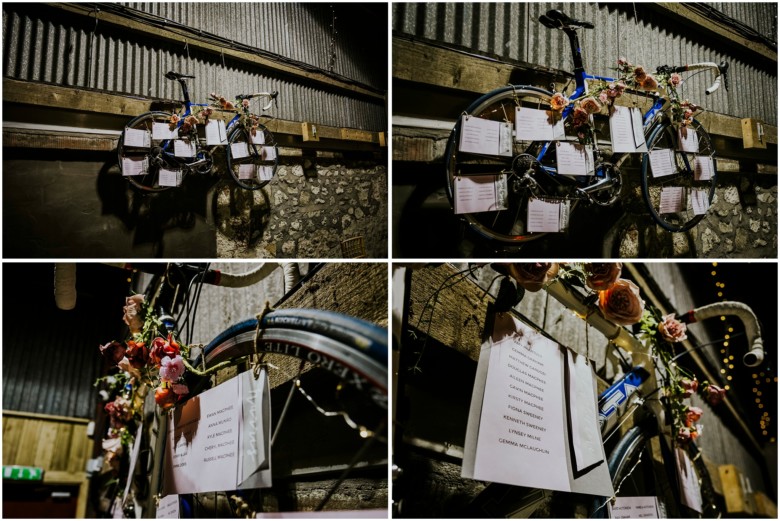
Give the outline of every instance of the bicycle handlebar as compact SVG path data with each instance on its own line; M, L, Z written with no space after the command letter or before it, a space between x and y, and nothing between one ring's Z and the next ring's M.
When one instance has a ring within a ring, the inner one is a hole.
M727 91L728 89L728 80L727 73L729 66L728 62L723 61L719 64L712 62L703 62L681 66L671 66L665 65L657 67L657 73L675 73L699 70L714 69L716 72L716 76L712 85L705 90L706 95L710 95L718 89L723 81Z
M247 100L251 99L255 97L265 97L269 98L268 103L264 106L262 110L265 111L269 109L273 103L275 103L278 96L278 91L274 91L272 92L260 92L251 94L241 95L237 95L236 98L238 100Z
M742 322L745 328L748 341L748 351L743 357L743 363L748 367L756 367L764 360L764 351L758 319L752 309L743 303L731 301L724 301L700 307L678 316L678 320L687 323L692 323L714 317L729 315L737 316Z

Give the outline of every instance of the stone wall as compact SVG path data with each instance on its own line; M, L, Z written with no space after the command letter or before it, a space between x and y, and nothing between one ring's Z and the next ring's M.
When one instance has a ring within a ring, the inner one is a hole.
M370 258L387 258L387 169L385 163L374 160L358 160L339 157L318 158L296 157L279 164L275 178L265 187L252 193L228 184L220 186L217 196L215 220L217 225L217 256L222 257L265 258L330 258L362 256ZM343 246L343 242L353 238L357 240Z

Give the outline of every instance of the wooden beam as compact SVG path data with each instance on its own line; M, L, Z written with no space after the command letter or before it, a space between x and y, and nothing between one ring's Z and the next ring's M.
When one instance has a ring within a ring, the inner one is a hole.
M28 412L24 411L2 410L2 417L15 417L29 419L63 422L87 425L91 420L87 419L72 417L52 415Z
M3 102L66 110L70 113L77 112L96 114L106 114L127 117L128 120L140 114L163 107L169 109L181 107L181 102L177 101L135 97L90 89L58 86L53 84L15 80L6 78L3 82ZM318 133L321 139L375 144L379 148L380 141L379 133L370 131L322 125L317 124ZM266 126L275 134L284 134L294 136L302 136L301 122L273 118L266 121ZM85 150L104 150L105 138L98 139L93 145L84 135L75 134L67 138L61 137L64 148L75 148ZM215 110L214 119L230 120L236 113L231 111ZM52 135L47 135L46 139L50 145L43 148L56 148ZM29 147L32 145L22 143L18 146ZM9 144L4 142L4 146L15 146ZM88 148L78 148L84 145ZM74 146L65 146L69 143Z
M97 16L99 22L132 31L140 35L182 45L185 43L191 48L226 57L256 66L292 76L306 82L313 82L355 95L382 101L386 99L385 95L365 87L332 77L321 72L306 70L297 66L270 59L253 53L227 48L211 43L205 38L199 37L189 32L179 31L171 27L164 29L158 28L111 12L101 11ZM92 6L85 4L50 3L53 7L92 19L95 17Z
M719 24L683 3L677 2L661 2L657 3L648 3L648 6L653 7L661 11L665 14L681 19L687 24L693 24L706 31L737 46L742 49L759 55L772 61L777 62L777 52L773 50L766 45L759 42L755 42L743 37L733 30L721 24Z

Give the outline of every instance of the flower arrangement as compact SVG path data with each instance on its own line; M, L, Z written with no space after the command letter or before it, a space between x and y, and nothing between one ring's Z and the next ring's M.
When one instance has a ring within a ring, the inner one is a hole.
M667 373L663 385L671 414L677 443L683 446L698 437L702 431L701 425L697 423L705 412L701 409L690 405L684 401L697 392L713 406L724 400L726 391L720 387L705 381L700 383L693 374L676 364L674 345L687 339L687 327L671 314L663 315L652 306L647 306L641 297L639 289L631 280L621 279L622 263L513 263L506 265L506 272L521 286L529 291L538 291L555 278L559 278L592 293L585 299L597 304L603 316L617 325L628 326L639 324L639 338L651 346L654 356L662 360Z
M96 384L105 383L106 389L100 393L107 400L104 409L108 416L110 427L102 443L106 460L111 468L118 471L122 457L134 441L137 425L141 419L144 402L150 388L155 388L155 402L164 410L187 398L189 391L183 380L186 364L182 355L188 356L188 348L179 344L173 334L162 335L163 328L162 323L141 294L127 297L123 311L123 320L128 327L130 335L124 342L112 341L98 347L100 353L110 364L118 369L116 373L99 379Z
M554 93L550 101L551 110L561 112L568 106L573 104L573 108L564 124L569 133L577 135L580 144L591 144L595 142L595 131L591 123L591 115L600 113L604 107L608 108L614 105L616 99L621 96L626 88L645 91L665 90L668 94L672 124L684 127L692 125L694 114L702 108L687 100L681 100L676 89L681 85L681 76L676 73L660 72L654 75L646 72L643 66L632 64L622 57L617 61L617 69L620 77L612 82L595 82L590 85L589 96L572 101L560 92Z

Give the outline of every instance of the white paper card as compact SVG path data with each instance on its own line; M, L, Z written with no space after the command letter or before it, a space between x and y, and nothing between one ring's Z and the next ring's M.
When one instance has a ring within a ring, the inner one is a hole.
M483 119L473 116L467 116L463 115L461 119L461 125L459 149L462 152L487 155L494 155L511 156L512 152L511 147L511 126L507 123ZM502 140L506 141L506 127L509 127L510 146L501 146Z
M561 229L560 216L561 218L561 204L556 202L549 202L539 199L529 198L528 202L527 217L527 232L552 233L559 232Z
M544 140L548 141L565 139L565 133L563 121L559 114L554 111L548 111L524 107L517 107L515 118L515 139L518 141L525 141Z
M131 176L144 175L148 173L149 163L148 156L142 157L122 157L122 176Z
M709 156L696 156L694 167L694 179L698 181L706 181L711 180L714 174L713 158Z
M257 165L250 163L248 164L240 164L238 171L238 178L241 179L247 180L255 178L257 171Z
M507 313L496 314L492 341L474 464L474 479L556 490L569 490L568 465L565 454L563 388L563 355L558 346ZM522 470L531 468L535 471L531 473Z
M566 230L569 225L570 216L571 212L571 201L567 200L561 203L560 224L560 230Z
M159 503L156 510L156 518L161 519L161 518L172 519L179 519L180 516L179 511L179 498L178 494L170 494L160 499Z
M594 369L585 356L576 354L572 350L567 350L567 367L569 411L571 442L573 449L573 464L575 475L592 467L604 461L603 456L603 450L598 419L598 401Z
M677 170L675 162L674 153L671 149L658 149L649 151L649 156L652 174L654 178L666 176L674 174Z
M507 209L507 199L508 193L506 175L493 175L458 176L455 181L455 193L454 210L455 214L472 213L503 210Z
M275 160L277 156L277 152L276 147L272 146L263 146L262 149L261 159L267 161L271 161Z
M164 492L178 494L266 487L271 485L270 444L270 398L266 372L262 371L256 380L252 371L246 371L235 378L188 400L185 404L177 408L169 418L168 443L165 454L165 474Z
M182 171L178 170L169 170L161 168L159 171L159 185L162 186L179 187L182 181Z
M557 170L558 175L573 175L582 176L595 174L593 152L592 147L573 143L557 141L556 143Z
M132 483L132 479L140 452L142 434L144 429L138 429L130 455L128 475L122 498L122 503L124 503L130 490Z
M179 140L174 140L174 155L177 157L193 158L197 153L197 146L195 142L188 139L183 139Z
M262 165L258 167L258 177L260 181L269 181L272 179L274 171L272 166Z
M686 152L699 153L699 140L696 131L690 128L684 127L680 127L678 130L678 150Z
M253 144L257 145L261 145L265 144L265 135L264 131L258 129L257 131L256 129L255 135L252 135L250 131L249 133L250 137L250 142Z
M168 123L158 122L153 122L152 131L152 139L157 140L167 140L178 139L178 129L175 125L172 130L170 125Z
M686 451L677 447L675 450L676 456L677 470L680 486L680 496L681 502L690 508L700 513L702 512L702 498L698 478L691 460Z
M151 145L151 135L147 130L139 129L125 128L124 133L124 138L123 143L124 147L145 148L149 148Z
M234 159L238 159L246 157L249 157L249 151L247 143L243 142L231 143L231 154Z
M675 213L683 211L686 205L685 196L683 187L663 187L661 190L659 209L659 214L664 214Z
M706 214L709 208L709 190L693 189L691 192L691 202L693 210L695 215L702 215Z
M225 122L222 120L216 120L210 119L205 127L206 143L208 146L227 145L227 138Z
M660 517L657 497L651 496L638 496L636 497L616 497L614 506L611 501L608 504L611 519L656 519Z
M610 129L613 152L618 153L624 153L647 152L642 123L642 116L639 109L619 106L614 106L610 118Z

